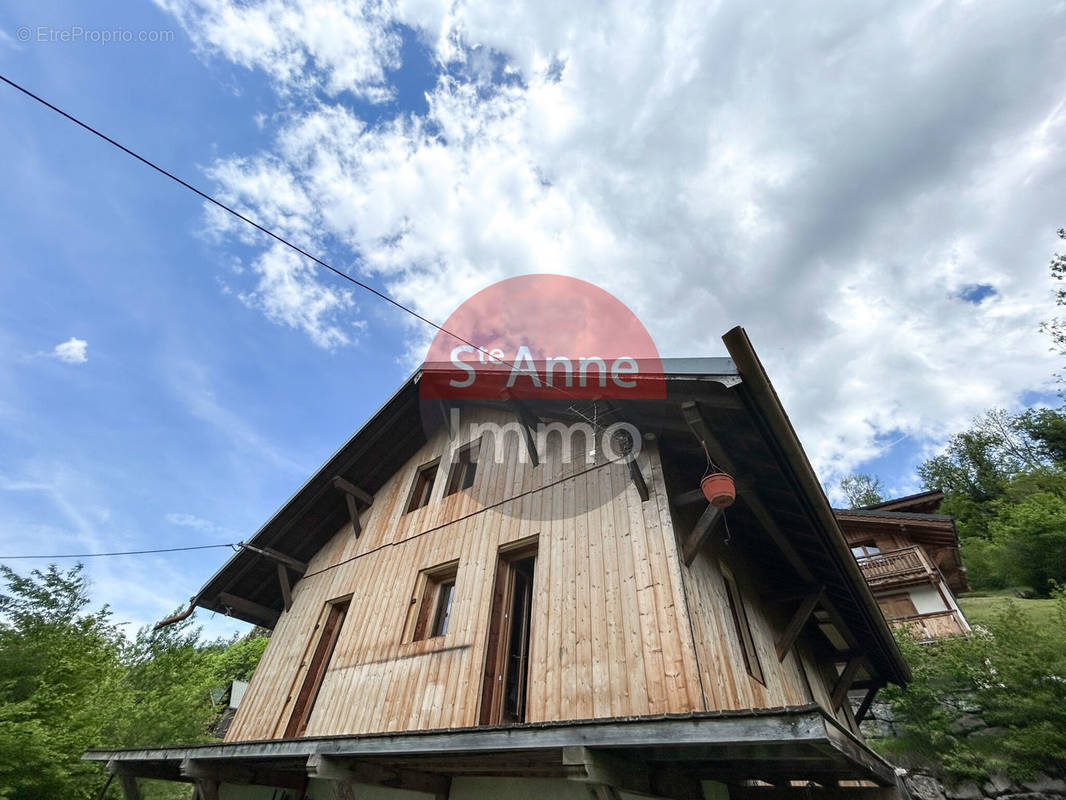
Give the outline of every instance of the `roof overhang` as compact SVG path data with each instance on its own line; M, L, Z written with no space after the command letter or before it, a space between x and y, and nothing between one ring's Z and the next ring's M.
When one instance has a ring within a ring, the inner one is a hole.
M832 624L840 630L849 647L862 652L878 678L903 684L911 674L846 542L820 484L745 332L737 327L722 337L731 358L663 359L661 370L645 378L664 383L665 399L630 400L622 413L660 430L662 443L702 454L683 407L698 410L708 432L732 458L739 488L737 502L730 512L731 524L750 531L752 548L763 548L759 560L770 568L779 563L779 577L790 579L794 592L824 588L827 606L834 610ZM427 441L426 420L431 418L419 397L420 369L324 464L218 572L191 598L195 605L271 628L285 603L278 576L278 557L298 563L307 561L350 519L344 496L336 487L336 477L371 496ZM773 536L767 535L767 515L749 514L757 493L775 521ZM689 478L698 486L699 472Z
M587 782L611 783L623 790L646 792L678 775L721 782L812 780L831 786L840 780L868 780L887 787L896 782L893 767L816 705L722 713L703 713L348 736L319 737L160 748L86 751L82 759L104 763L117 775L183 781L206 777L229 783L254 783L299 789L310 777L345 776L352 780L425 790L435 782L461 776L557 777Z

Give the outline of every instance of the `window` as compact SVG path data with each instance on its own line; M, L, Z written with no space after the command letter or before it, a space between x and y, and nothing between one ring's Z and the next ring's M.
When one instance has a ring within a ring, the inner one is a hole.
M480 441L473 441L456 450L453 457L447 484L444 493L446 497L462 490L468 489L473 486L476 474Z
M415 596L412 600L412 605L420 599L412 640L414 641L447 635L454 598L458 562L455 561L424 571L420 574Z
M439 458L420 467L416 475L415 481L412 487L406 510L410 512L426 506L429 502L435 482L439 464Z
M308 722L322 684L323 679L336 646L339 634L350 603L350 598L332 601L327 604L325 620L322 624L320 633L284 734L285 738L302 735L306 729Z
M862 542L864 543L853 544L849 547L856 558L862 558L877 555L881 552L874 541Z
M719 562L726 587L728 599L735 629L739 641L748 674L760 683L764 683L763 673L761 668L745 606L734 576L731 570L724 563Z
M879 598L878 603L887 620L916 616L918 612L911 598L908 594L902 594Z

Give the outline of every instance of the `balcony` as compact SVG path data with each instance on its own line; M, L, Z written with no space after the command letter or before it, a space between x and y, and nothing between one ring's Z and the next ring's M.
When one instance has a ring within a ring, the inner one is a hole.
M923 614L889 620L891 625L898 628L908 628L924 642L943 637L968 635L970 628L959 613L952 610L942 612Z
M858 558L857 561L864 576L872 588L895 583L904 583L925 580L937 580L937 572L920 546L911 546L874 555Z

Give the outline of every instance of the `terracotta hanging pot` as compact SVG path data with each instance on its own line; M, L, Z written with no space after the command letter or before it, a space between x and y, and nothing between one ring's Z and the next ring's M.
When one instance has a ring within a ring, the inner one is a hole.
M717 472L705 476L701 481L701 488L704 495L711 505L724 508L732 505L735 499L735 484L733 478L725 473Z

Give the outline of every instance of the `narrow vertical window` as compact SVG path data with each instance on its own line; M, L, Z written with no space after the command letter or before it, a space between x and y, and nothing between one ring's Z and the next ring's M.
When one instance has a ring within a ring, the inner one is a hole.
M724 563L719 562L726 588L727 595L735 630L738 638L748 674L760 683L764 683L764 678L745 606L734 576L731 570Z
M408 502L406 511L410 512L428 505L435 482L439 464L439 459L419 467L417 472Z
M535 540L501 548L497 563L482 689L482 701L479 717L480 725L525 722L529 677L529 656L531 633L533 590L537 545Z
M479 441L473 441L458 449L453 458L445 491L445 497L473 486L476 474L479 448Z
M284 734L286 738L302 735L306 729L309 719L321 687L323 679L336 646L340 630L349 607L350 599L344 599L329 603L325 619L303 681Z
M419 601L418 611L411 640L414 641L446 635L450 621L455 591L458 562L452 562L424 571L419 575L420 599L418 593L412 600L412 604Z

